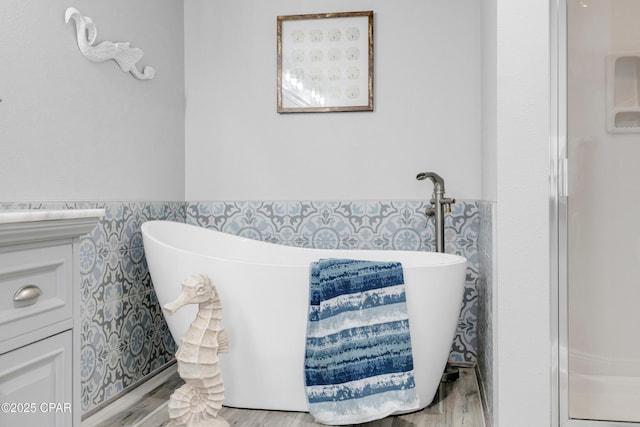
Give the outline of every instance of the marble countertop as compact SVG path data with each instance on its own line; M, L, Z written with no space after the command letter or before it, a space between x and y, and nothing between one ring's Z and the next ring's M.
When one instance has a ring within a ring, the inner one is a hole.
M29 222L44 221L90 219L98 219L104 216L104 209L76 209L44 210L35 209L33 210L14 210L0 211L0 224L18 223Z

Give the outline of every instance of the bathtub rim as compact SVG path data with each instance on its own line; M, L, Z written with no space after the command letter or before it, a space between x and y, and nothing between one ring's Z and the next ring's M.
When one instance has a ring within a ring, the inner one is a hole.
M231 238L249 244L264 247L279 247L287 250L304 251L318 255L317 259L326 258L336 258L336 256L321 256L324 254L339 252L345 254L345 258L349 258L367 260L366 253L379 253L398 254L400 259L402 254L409 257L421 257L430 261L418 264L414 262L402 262L404 268L448 267L469 262L467 258L458 254L442 253L430 251L418 251L387 249L352 249L344 248L328 249L293 246L254 239L198 225L168 220L148 220L141 225L141 233L144 239L151 239L157 244L187 254L191 254L232 263L284 267L308 267L310 262L292 263L286 263L264 262L252 260L242 260L229 257L222 257L170 244L148 230L160 224L166 226L223 235L227 238Z

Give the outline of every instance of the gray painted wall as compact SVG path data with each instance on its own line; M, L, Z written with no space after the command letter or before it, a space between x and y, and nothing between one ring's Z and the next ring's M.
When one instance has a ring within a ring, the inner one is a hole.
M184 200L184 36L183 3L175 0L101 1L96 0L68 1L7 0L0 2L0 152L0 201L37 200ZM140 64L153 66L158 71L154 80L140 81L120 70L114 61L93 63L82 56L77 46L75 25L64 21L65 10L71 6L93 19L98 31L97 41L128 42L144 51Z
M417 199L431 195L431 184L415 181L415 173L425 170L437 171L445 178L448 194L461 199L478 199L481 195L480 95L481 91L481 27L480 2L469 0L453 2L445 0L407 0L403 2L342 0L305 1L291 0L218 0L192 0L185 2L186 122L186 196L188 200L342 200ZM276 17L282 15L361 10L374 10L375 65L374 70L374 112L280 114L276 113Z

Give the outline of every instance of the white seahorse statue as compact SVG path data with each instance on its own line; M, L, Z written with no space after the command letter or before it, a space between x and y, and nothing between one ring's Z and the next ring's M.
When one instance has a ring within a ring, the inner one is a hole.
M76 24L77 41L78 46L82 54L88 59L94 62L100 62L112 59L118 64L123 71L129 72L135 77L139 79L152 79L155 75L155 70L149 66L145 66L142 73L137 69L136 64L141 58L145 52L138 48L132 48L129 43L117 43L106 41L94 46L97 35L97 29L95 24L91 18L86 16L82 16L77 9L70 7L65 11L65 22L68 23L72 18Z
M174 301L163 306L169 314L188 304L199 304L199 310L186 335L182 337L176 355L178 366L178 372L185 384L173 392L168 403L169 415L172 422L169 426L228 427L228 422L217 416L224 398L224 385L218 363L218 354L228 351L228 340L226 332L220 328L222 308L217 290L208 276L201 274L197 274L188 277L182 284L182 294Z

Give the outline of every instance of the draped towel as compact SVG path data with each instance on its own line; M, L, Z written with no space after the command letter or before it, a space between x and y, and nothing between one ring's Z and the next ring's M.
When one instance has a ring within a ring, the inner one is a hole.
M309 411L318 422L333 425L361 423L385 417L397 411L408 411L418 409L419 402L415 389L412 354L402 266L399 262L379 262L339 259L326 259L310 264L310 303L308 320L305 359L305 380Z

